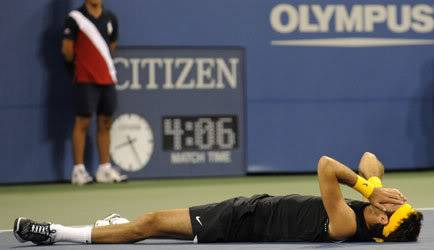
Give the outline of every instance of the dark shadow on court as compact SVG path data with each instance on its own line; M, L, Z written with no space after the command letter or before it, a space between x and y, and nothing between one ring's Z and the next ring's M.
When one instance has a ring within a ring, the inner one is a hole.
M72 160L67 159L66 156L71 154L71 137L74 118L72 77L73 71L72 64L66 64L61 53L62 35L65 17L73 7L71 0L51 0L48 4L48 15L46 18L46 28L41 36L40 42L39 57L45 69L46 76L43 95L45 108L44 107L45 123L45 131L41 132L44 135L43 140L48 141L51 145L51 159L54 173L56 174L56 179L61 180L69 179L70 172L73 164ZM93 156L93 149L92 145L86 145L87 150L86 155L88 158ZM92 159L85 159L89 162L93 162ZM91 143L88 137L87 144Z

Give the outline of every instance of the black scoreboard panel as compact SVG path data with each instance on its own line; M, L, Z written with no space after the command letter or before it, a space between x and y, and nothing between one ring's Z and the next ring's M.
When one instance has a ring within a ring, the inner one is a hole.
M232 150L238 148L238 124L236 115L221 115L217 116L196 116L164 117L162 122L163 150L172 151L189 151L220 150Z

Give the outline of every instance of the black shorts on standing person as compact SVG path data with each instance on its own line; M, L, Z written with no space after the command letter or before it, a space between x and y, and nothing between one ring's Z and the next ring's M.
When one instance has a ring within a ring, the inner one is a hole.
M75 111L76 115L83 116L90 116L96 111L97 114L102 114L108 116L112 116L115 110L117 105L117 101L116 90L114 85L102 86L95 84L87 84L77 83L74 87Z

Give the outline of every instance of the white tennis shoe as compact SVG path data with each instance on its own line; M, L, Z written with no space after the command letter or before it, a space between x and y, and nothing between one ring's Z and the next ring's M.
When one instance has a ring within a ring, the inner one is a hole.
M110 166L105 166L103 167L99 167L96 174L96 181L100 183L112 183L123 182L127 180L129 178L125 175L121 175L117 170Z
M79 185L79 186L87 184L93 182L93 179L86 170L84 166L77 166L76 168L75 166L72 172L71 183L75 185Z
M95 227L98 227L110 225L125 224L130 222L128 219L124 218L123 218L118 214L112 214L100 220L97 220L94 224Z

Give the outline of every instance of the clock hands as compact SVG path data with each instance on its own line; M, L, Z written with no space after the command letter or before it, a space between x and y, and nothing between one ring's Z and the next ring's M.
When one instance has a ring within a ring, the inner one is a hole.
M116 149L122 148L126 146L130 146L133 152L134 156L136 160L139 165L141 164L141 160L138 152L136 148L135 143L137 140L137 138L131 138L131 136L129 135L127 135L127 141L124 142L115 146L115 150Z
M129 135L128 137L127 135L127 141L117 145L116 147L115 145L115 149L118 149L131 144L135 142L137 139L138 138L130 139Z
M154 137L152 129L148 122L140 115L132 113L125 113L114 119L110 132L112 137L112 142L110 148L110 155L115 163L123 169L127 171L138 171L146 166L150 159L154 149L154 142L153 137Z
M132 149L138 164L140 165L141 163L140 157L134 144L134 142L135 142L137 138L131 139L132 138L128 135L127 134L127 139L129 143L129 146L130 144Z

